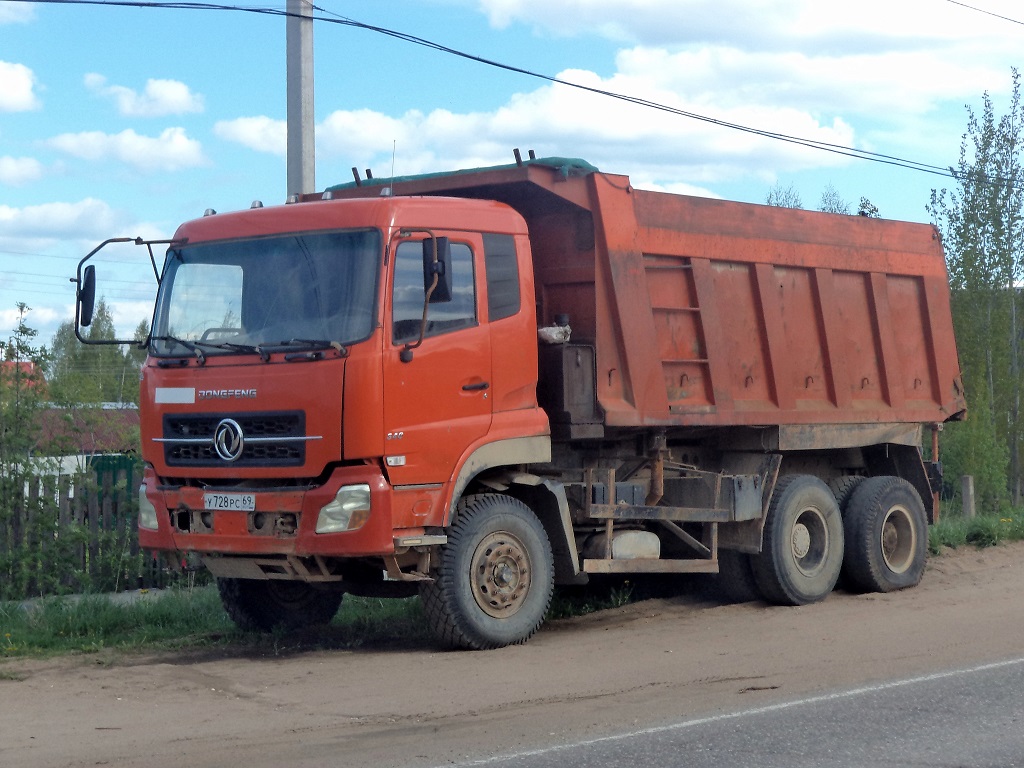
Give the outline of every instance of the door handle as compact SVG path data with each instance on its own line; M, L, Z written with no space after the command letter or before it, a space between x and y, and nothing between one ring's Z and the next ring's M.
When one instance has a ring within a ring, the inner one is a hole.
M478 382L480 383L466 384L462 386L462 391L480 391L485 390L489 388L489 382Z

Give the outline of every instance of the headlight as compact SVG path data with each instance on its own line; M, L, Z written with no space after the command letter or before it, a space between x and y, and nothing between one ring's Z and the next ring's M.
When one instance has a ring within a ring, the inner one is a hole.
M370 488L368 484L343 486L337 493L335 498L320 510L316 528L316 533L332 533L357 529L363 525L369 517L370 511Z
M146 492L146 483L140 485L138 494L139 502L139 512L138 523L140 528L151 529L153 530L158 529L158 516L156 508L148 499Z

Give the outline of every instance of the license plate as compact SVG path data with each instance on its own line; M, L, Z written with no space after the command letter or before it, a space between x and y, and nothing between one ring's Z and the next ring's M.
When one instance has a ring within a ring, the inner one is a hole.
M204 493L203 501L205 510L255 511L255 495L246 493Z

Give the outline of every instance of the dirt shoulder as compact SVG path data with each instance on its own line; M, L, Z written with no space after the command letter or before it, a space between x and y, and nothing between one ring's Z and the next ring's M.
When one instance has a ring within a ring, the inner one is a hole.
M0 764L30 768L107 765L128 768L247 766L440 765L528 747L572 741L712 712L729 711L804 694L1024 655L1024 543L981 550L961 549L932 559L922 584L916 589L885 595L834 594L823 603L794 609L759 604L721 605L687 597L652 600L548 625L526 645L489 652L440 652L426 647L317 652L278 658L121 658L113 662L82 657L4 663L0 668Z

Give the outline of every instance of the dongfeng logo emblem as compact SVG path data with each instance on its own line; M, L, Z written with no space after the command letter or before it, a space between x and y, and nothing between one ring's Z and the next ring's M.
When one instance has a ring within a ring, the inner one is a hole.
M244 445L244 439L242 429L236 421L227 418L220 421L215 429L213 442L217 455L226 462L233 462L241 456Z

